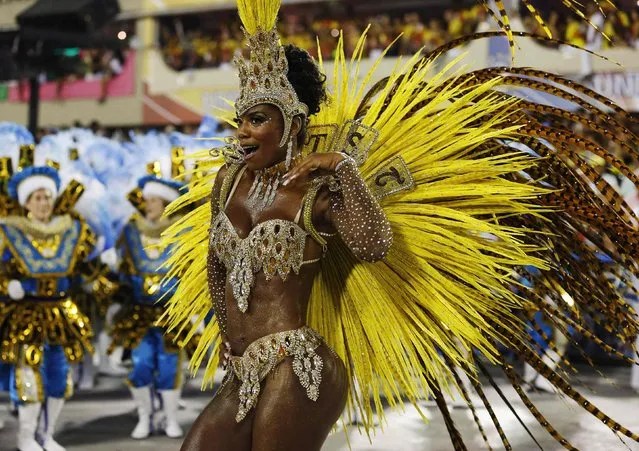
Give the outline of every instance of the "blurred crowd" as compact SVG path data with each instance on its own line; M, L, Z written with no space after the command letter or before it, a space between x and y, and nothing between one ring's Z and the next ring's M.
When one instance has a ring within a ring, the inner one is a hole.
M205 116L201 123L188 123L175 125L157 126L148 125L144 126L128 127L106 126L95 120L89 122L84 124L80 121L76 121L71 125L59 127L40 127L34 136L35 143L40 143L45 137L58 135L58 134L74 130L83 129L90 131L93 136L102 138L106 138L118 143L124 143L129 141L131 135L141 135L147 133L158 133L166 135L176 134L183 135L193 135L199 137L222 137L232 135L234 131L233 127L227 123L220 121L209 116Z
M104 101L108 94L108 85L111 80L122 72L129 53L125 46L114 48L93 48L71 47L57 50L47 69L39 74L40 82L55 82L57 89L57 95L61 96L64 87L67 83L84 80L89 81L100 80L101 86L100 101ZM98 32L101 37L113 40L118 39L123 41L128 38L130 43L134 39L135 31L135 20L130 20L112 22ZM18 80L19 93L23 100L26 96L27 79Z
M602 2L602 10L592 8L586 11L586 16L594 27L590 26L575 14L567 14L563 11L553 11L545 16L547 25L554 38L582 47L597 51L615 47L624 47L639 48L639 7L625 10L615 9L606 2ZM546 33L533 16L527 14L524 18L525 29L533 33L546 36ZM598 32L595 27L599 29L605 36Z
M332 59L341 29L343 33L346 55L351 54L362 32L370 25L364 56L376 57L402 33L400 40L389 52L390 56L412 54L422 48L433 49L455 38L472 33L485 17L485 10L480 5L472 8L445 10L440 17L429 15L423 12L410 12L396 17L388 13L349 18L334 18L329 15L315 14L289 14L285 11L279 23L280 33L285 42L294 44L309 51L314 57L318 57L317 37L321 44L321 55L323 59ZM220 66L230 63L236 52L240 51L244 38L238 18L229 21L219 20L210 20L206 17L199 17L197 21L176 19L162 24L160 42L165 59L170 66L177 70Z
M40 82L52 81L58 83L58 91L61 91L63 85L67 82L79 80L85 80L89 81L104 78L108 79L121 73L127 54L126 50L98 49L67 48L59 57L55 65L52 65L50 69L40 74Z
M366 47L364 51L364 56L377 57L397 36L402 35L397 44L390 50L389 56L412 54L424 47L429 51L453 39L473 33L479 24L486 19L486 11L480 5L465 9L447 9L435 15L432 10L408 12L400 15L387 13L373 15L361 14L331 14L330 10L324 12L309 8L308 13L298 10L294 13L284 12L279 23L280 33L285 41L306 49L314 56L318 57L317 38L321 44L321 56L325 59L332 59L339 34L343 30L346 54L351 54L362 32L370 25ZM170 18L161 22L160 45L167 64L176 70L213 67L229 64L236 52L240 51L244 38L238 19L231 15L221 18L220 12ZM639 7L618 11L602 1L602 9L585 10L585 15L608 39L566 9L543 13L553 38L596 51L614 47L639 47ZM545 31L532 15L522 11L525 29L536 34L546 35Z
M104 102L108 93L108 82L114 77L118 75L122 72L126 56L126 52L122 50L102 49L69 49L67 54L62 56L60 63L56 68L60 71L53 70L46 73L42 74L43 81L55 81L57 89L57 94L60 95L66 83L78 80L101 80L101 93L100 100ZM24 88L25 83L21 83L19 87ZM21 95L23 95L23 89L21 89Z

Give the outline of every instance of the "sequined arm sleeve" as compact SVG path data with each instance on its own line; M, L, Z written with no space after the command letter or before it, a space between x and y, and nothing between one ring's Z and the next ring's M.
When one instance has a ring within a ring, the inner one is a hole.
M207 258L207 271L209 291L213 305L215 315L223 335L226 336L226 309L225 298L226 276L226 270L222 263L216 255L214 250L209 246ZM212 222L220 211L219 204L220 194L223 180L226 173L226 167L219 169L211 194L211 220Z
M365 261L372 262L382 260L387 255L392 243L392 232L390 224L383 211L360 175L354 160L347 158L338 164L335 172L340 188L332 193L329 203L329 218L345 243L355 256Z

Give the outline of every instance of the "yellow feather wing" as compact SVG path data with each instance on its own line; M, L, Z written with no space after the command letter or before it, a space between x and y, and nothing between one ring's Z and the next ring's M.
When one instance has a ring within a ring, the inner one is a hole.
M344 57L342 40L338 46L330 102L311 121L310 130L334 125L333 139L324 141L313 151L339 151L349 147L348 134L355 130L376 130L361 160L360 171L378 197L394 231L394 243L386 260L373 264L358 262L339 239L332 240L313 288L308 320L346 362L350 376L358 382L360 393L348 398L349 411L359 410L368 432L372 426L372 404L380 415L382 398L397 407L405 396L412 401L459 384L452 369L459 366L474 379L476 367L468 352L475 350L502 367L510 379L513 373L500 354L499 345L511 348L541 371L546 371L556 386L583 405L584 400L531 350L522 314L535 307L549 314L562 326L580 327L578 323L533 293L526 293L515 277L521 268L534 267L543 275L547 295L559 303L567 288L562 280L578 278L577 288L601 277L589 251L576 245L577 234L598 232L629 241L631 233L619 219L628 220L628 214L618 198L595 177L566 144L569 132L558 134L536 120L535 111L564 115L516 98L498 89L507 84L547 89L522 75L536 76L525 70L489 70L463 75L453 70L456 62L437 72L430 57L417 55L384 80L368 90L376 66L359 83L357 75L365 37L361 39L350 62ZM210 215L208 205L201 205L168 232L169 241L177 244L170 276L179 276L183 283L169 303L165 319L172 328L190 328L193 316L201 322L211 309L206 280L206 252ZM208 358L204 383L211 383L217 363L217 352L210 350L219 344L216 319L208 324L191 364L194 371ZM614 299L610 319L624 325L629 335L639 327L635 318ZM211 177L196 181L184 202L199 202L210 191ZM594 298L586 292L572 291L575 305L588 312ZM578 142L630 176L630 172L594 145ZM618 261L627 263L636 258L620 245L614 251ZM639 438L608 418L605 422L633 439ZM548 431L552 429L538 412L531 411ZM515 151L511 143L525 144L526 152ZM602 413L592 405L588 410L603 419ZM396 180L396 189L388 191L388 180ZM570 266L570 273L557 263ZM349 149L362 151L355 143ZM593 293L604 293L593 286Z
M539 169L561 172L565 170L546 168L547 158L531 150L519 153L509 143L527 143L534 148L552 135L538 128L533 134L528 125L536 119L525 110L532 105L498 91L507 82L495 70L475 79L454 71L456 60L440 71L435 71L432 57L417 55L368 92L362 86L374 77L370 72L357 84L362 40L348 63L343 53L343 45L338 45L330 102L311 122L311 128L333 123L353 125L351 121L373 128L379 133L359 169L374 193L384 193L379 174L391 177L393 169L407 168L413 180L379 200L392 226L395 240L386 260L373 264L358 262L337 238L331 242L320 275L314 284L308 320L346 362L350 377L358 381L359 393L351 393L347 404L351 413L357 410L369 432L373 425L373 409L383 417L382 397L392 406L401 405L403 396L412 402L459 384L453 369L462 368L474 379L476 368L469 356L470 349L509 370L497 347L512 348L535 367L544 367L532 351L521 311L530 311L530 293L523 292L516 277L521 268L536 267L547 279L549 296L560 299L569 287L560 281L569 275L556 267L553 252L574 247L576 236L569 232L555 235L564 225L599 227L584 216L559 211L553 203L556 189L562 189L564 198L576 201L581 198L572 184L555 180L544 184ZM638 326L634 312L623 309L619 296L607 295L620 303L615 313L602 313L610 321ZM588 257L588 250L580 253L579 271L599 281L598 267L581 265ZM536 298L532 308L550 312L564 325L571 321ZM345 141L335 139L313 151L341 151ZM580 308L586 311L595 299L581 292ZM556 137L556 152L562 156L563 141ZM583 397L568 390L569 395L582 404ZM566 170L580 164L565 160ZM524 87L535 86L526 79L519 80ZM536 412L536 416L550 432L551 428ZM638 437L624 429L628 437Z

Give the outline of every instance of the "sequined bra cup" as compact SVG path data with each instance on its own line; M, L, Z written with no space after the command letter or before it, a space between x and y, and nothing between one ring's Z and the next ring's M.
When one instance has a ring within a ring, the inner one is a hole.
M234 296L237 301L239 309L244 313L248 308L248 299L254 280L254 274L262 270L267 280L272 279L276 274L284 281L292 271L298 274L303 262L303 256L307 233L295 223L287 220L269 220L255 226L246 238L240 238L232 224L224 212L220 212L213 222L211 229L211 245L220 260L230 272L229 277Z
M285 281L291 271L299 275L300 268L305 264L315 263L319 259L304 261L304 250L308 233L298 225L301 214L301 209L294 221L275 219L268 220L258 224L253 228L246 238L241 238L222 208L213 221L210 230L210 247L229 272L229 278L234 296L241 311L246 312L248 308L249 296L254 283L255 274L262 271L268 281L277 275ZM224 205L226 207L236 188L243 171L241 170L236 178L236 182Z

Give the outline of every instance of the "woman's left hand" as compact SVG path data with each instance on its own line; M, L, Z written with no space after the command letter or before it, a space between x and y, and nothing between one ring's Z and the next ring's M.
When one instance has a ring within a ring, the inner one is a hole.
M326 173L330 173L334 172L337 165L345 158L342 154L335 152L328 152L326 153L315 153L311 154L305 158L298 164L289 170L289 172L284 176L283 185L285 186L297 179L307 177L313 172L318 171Z

